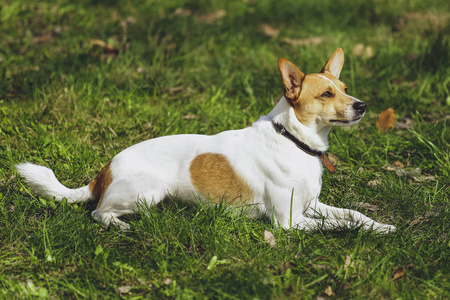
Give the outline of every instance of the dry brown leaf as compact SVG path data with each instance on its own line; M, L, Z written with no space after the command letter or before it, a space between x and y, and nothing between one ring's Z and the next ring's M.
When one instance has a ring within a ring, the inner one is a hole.
M182 86L178 86L176 87L168 87L163 90L166 90L168 93L173 94L177 94L183 91L184 89L184 87Z
M370 46L364 46L364 45L360 43L356 45L355 46L352 51L353 55L358 56L363 56L370 58L374 56L374 52L372 47Z
M189 114L182 116L182 119L187 120L196 119L197 117L196 115L192 114Z
M46 35L35 37L33 37L32 40L33 43L40 43L50 41L54 39L54 36L51 34L44 34Z
M304 46L314 44L319 44L323 42L325 40L321 37L314 37L303 39L293 39L286 37L282 39L282 41L288 44L295 46Z
M368 204L370 203L360 202L354 202L356 206L369 210L374 211L378 210L378 207L376 205Z
M365 49L365 53L366 57L370 58L374 56L374 52L372 47L371 46L367 46Z
M441 214L440 213L439 211L432 211L434 210L425 212L424 216L427 217L437 217Z
M407 170L399 168L394 168L396 175L400 177L406 176L411 177L417 176L421 174L421 172L420 168L416 168L409 170Z
M261 23L259 26L260 30L267 36L272 37L276 37L279 35L280 31L281 30L277 29L266 23Z
M274 237L272 232L265 230L264 233L264 241L268 243L271 247L276 247L276 241Z
M326 296L330 296L334 295L334 291L333 293L332 288L329 284L324 291L324 294L328 295Z
M174 15L177 16L188 16L192 15L192 10L183 8L179 7L181 8L176 8L174 12Z
M380 113L376 122L376 127L383 133L387 132L389 130L394 127L394 125L396 117L395 112L393 108L388 108Z
M406 270L410 270L415 266L411 263L408 265L407 265L400 267L395 270L392 278L391 281L394 281L398 279L403 278L406 274Z
M395 127L401 129L406 130L410 130L411 128L412 123L413 125L413 121L410 119L406 118L402 120L405 122L396 122Z
M130 16L126 18L125 21L127 24L131 25L135 25L137 23L137 19L135 17L131 16Z
M109 131L113 134L113 136L117 138L118 136L114 130L110 127L108 127Z
M394 281L401 278L405 276L406 271L404 267L399 267L401 268L397 268L394 273L392 279L392 281Z
M424 222L428 222L429 220L429 219L422 217L418 217L418 218L411 221L406 224L409 226L410 226L420 223Z
M434 180L436 179L436 177L432 175L424 175L420 176L414 176L412 177L414 181L421 182L423 181Z
M397 160L398 161L396 161L393 163L396 167L400 168L404 168L404 166L401 162Z
M339 159L336 155L333 154L328 152L327 154L328 158L332 164L336 166L336 165L340 165L341 163Z
M375 186L373 187L381 185L381 181L379 180L373 180L368 182L368 186Z
M310 262L310 266L316 269L321 269L328 270L329 268L330 267L326 265L322 265L311 263Z
M206 14L201 14L196 17L196 20L199 22L211 24L214 23L220 19L221 19L226 16L227 12L223 9L220 9L213 12Z
M132 287L133 286L122 286L118 287L118 290L119 294L128 294L130 291Z
M344 266L343 269L346 270L347 270L350 265L351 267L351 255L346 255L345 260Z
M354 47L352 51L353 55L357 56L361 56L364 50L364 45L360 43L361 44L358 44Z
M105 53L108 54L112 54L116 55L119 53L119 49L107 43L102 40L98 39L92 39L91 42L92 45L95 46L102 48L103 48Z

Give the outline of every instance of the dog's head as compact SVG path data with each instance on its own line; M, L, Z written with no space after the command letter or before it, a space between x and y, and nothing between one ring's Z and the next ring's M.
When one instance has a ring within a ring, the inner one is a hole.
M285 97L292 106L299 121L306 126L318 126L349 125L357 123L364 115L366 110L366 104L363 102L347 94L347 86L338 79L344 63L344 54L342 49L338 48L333 54L319 73L306 75L299 70L295 65L286 59L282 58L278 61L279 68L281 73L285 90Z

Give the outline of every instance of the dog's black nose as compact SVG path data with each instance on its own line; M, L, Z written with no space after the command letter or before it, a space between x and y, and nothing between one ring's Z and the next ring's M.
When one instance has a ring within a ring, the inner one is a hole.
M367 106L364 102L358 101L353 104L353 108L358 112L361 113L365 112Z

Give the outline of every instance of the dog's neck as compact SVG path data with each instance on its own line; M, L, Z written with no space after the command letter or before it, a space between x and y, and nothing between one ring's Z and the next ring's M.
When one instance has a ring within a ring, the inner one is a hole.
M283 95L283 97L273 109L266 117L273 122L283 125L287 130L299 140L309 146L309 147L318 151L325 152L328 148L328 135L331 129L331 126L324 126L320 127L315 125L311 126L307 126L301 123L296 116L294 110Z

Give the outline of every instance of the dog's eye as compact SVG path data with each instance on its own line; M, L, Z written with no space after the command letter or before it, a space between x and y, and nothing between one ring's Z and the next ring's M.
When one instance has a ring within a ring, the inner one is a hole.
M345 90L344 90L347 95L347 90L348 90L346 86Z
M328 91L324 93L321 95L321 97L328 98L332 97L334 95L330 92Z

